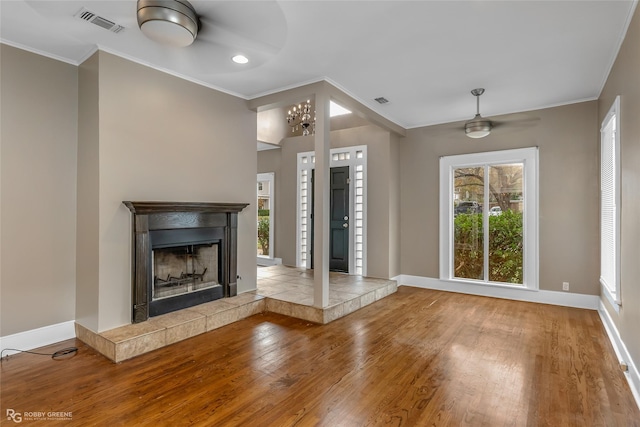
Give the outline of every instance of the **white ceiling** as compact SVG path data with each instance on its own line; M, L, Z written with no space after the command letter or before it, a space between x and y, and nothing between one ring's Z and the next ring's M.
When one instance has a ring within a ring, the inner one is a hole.
M325 79L386 118L406 128L470 119L475 113L475 101L469 90L478 87L487 88L481 99L482 116L525 111L598 98L638 0L581 1L275 1L190 1L200 15L202 29L195 43L187 48L172 48L153 43L139 31L136 21L136 1L58 1L2 0L0 4L0 35L2 42L78 65L98 48L247 99ZM124 31L116 34L72 16L82 7L125 27ZM243 52L251 61L245 66L232 63L230 57ZM391 102L380 106L373 98L386 97Z

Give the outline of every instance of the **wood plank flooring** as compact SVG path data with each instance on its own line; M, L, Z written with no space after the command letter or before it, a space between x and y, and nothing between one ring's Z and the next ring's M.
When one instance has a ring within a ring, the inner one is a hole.
M20 412L72 412L71 421L23 421L20 425L138 426L492 426L640 426L640 414L595 311L487 298L400 286L397 293L325 326L273 314L258 315L116 365L75 339L42 349L52 351L71 344L79 347L78 355L66 360L53 360L48 357L20 353L1 363L1 425L16 425L5 416L7 408Z

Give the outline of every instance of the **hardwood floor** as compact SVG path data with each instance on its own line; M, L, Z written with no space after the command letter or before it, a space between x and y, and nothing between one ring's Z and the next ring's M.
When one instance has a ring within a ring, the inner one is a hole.
M401 287L396 294L327 325L317 325L275 314L260 314L116 365L75 339L42 349L52 351L74 344L80 348L76 357L56 361L44 356L20 354L1 362L1 425L16 425L5 416L7 408L20 412L72 412L70 421L22 421L22 425L282 426L640 426L640 414L596 312L584 310Z

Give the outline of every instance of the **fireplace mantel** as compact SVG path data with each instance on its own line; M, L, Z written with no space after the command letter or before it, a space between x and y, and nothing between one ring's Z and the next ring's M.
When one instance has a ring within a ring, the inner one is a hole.
M149 310L151 299L150 285L151 277L151 269L152 235L155 230L174 230L216 228L224 234L222 248L223 260L221 284L224 289L224 297L229 297L237 295L237 214L249 205L246 203L177 202L139 201L122 201L132 213L132 238L133 242L132 261L132 323L138 323L147 320L150 314Z
M144 215L160 213L181 212L237 213L243 210L249 204L245 203L224 203L202 202L175 202L153 201L125 201L122 203L129 208L132 213L139 215Z

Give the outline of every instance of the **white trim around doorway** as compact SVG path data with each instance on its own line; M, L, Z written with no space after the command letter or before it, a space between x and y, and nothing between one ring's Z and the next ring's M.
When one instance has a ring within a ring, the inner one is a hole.
M353 225L349 234L349 246L350 250L349 263L349 274L366 275L367 219L367 145L330 149L330 167L349 166L350 183L349 190L349 210ZM311 172L315 167L315 156L314 151L297 153L297 180L296 263L296 267L311 268L311 197L312 193L311 184Z

